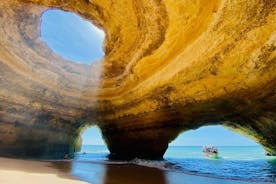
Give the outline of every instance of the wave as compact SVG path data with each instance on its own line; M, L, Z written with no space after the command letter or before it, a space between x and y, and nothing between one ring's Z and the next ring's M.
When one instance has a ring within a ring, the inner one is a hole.
M140 159L137 158L130 161L111 161L109 160L105 161L105 164L129 164L141 166L146 167L154 168L170 172L174 172L186 174L199 176L213 178L222 179L235 180L240 181L259 182L267 182L269 183L273 181L273 179L264 177L265 178L256 178L237 176L224 176L218 175L214 173L207 173L203 171L186 169L183 166L183 164L176 162L165 160L160 160L156 161L152 160L148 160Z
M152 161L154 160L147 160L135 158L135 159L132 160L127 163L131 164L135 164L136 165L148 167L161 169L164 170L175 170L174 165L176 165L168 161L164 160Z
M262 160L254 160L254 162L248 162L248 160L232 160L226 157L224 157L217 162L210 161L203 158L201 159L183 159L165 158L165 160L156 160L158 161L151 160L139 159L137 158L129 161L123 160L108 160L107 156L108 152L104 151L103 150L104 154L99 156L98 153L103 154L97 150L95 156L95 151L92 152L94 153L88 152L85 154L80 153L75 159L71 160L65 160L73 163L90 164L117 165L136 165L138 166L154 168L170 172L174 172L187 174L206 177L222 179L237 180L241 181L264 182L271 182L275 174L275 169L268 168L269 166L273 167L273 164L266 166L267 162ZM231 171L236 168L238 170ZM64 159L59 161L65 161Z

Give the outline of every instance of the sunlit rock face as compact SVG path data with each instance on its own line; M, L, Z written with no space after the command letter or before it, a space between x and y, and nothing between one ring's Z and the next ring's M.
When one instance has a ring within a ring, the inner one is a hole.
M161 159L169 142L173 140L180 132L211 124L222 124L253 139L264 146L271 154L276 154L276 23L276 1L268 0L253 0L249 1L235 0L194 1L190 0L112 0L106 1L98 0L59 0L11 0L0 2L0 144L0 154L10 156L53 157L61 157L65 154L71 154L79 148L80 143L79 134L83 127L87 125L96 124L100 127L110 150L112 158L138 158ZM107 33L104 45L105 55L103 59L90 65L78 64L64 59L50 50L40 38L40 15L49 8L57 8L74 12L103 29Z

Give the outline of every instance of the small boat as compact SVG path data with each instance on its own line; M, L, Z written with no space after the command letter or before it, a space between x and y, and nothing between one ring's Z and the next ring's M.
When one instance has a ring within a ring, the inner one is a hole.
M212 146L204 146L203 149L204 154L205 152L205 157L209 159L215 159L215 160L219 159L218 153L218 149Z

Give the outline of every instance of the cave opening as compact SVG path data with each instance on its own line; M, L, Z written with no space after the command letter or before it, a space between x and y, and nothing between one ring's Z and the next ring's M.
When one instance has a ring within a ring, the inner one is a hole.
M256 148L255 158L262 158L265 152L261 145L250 139L246 137L224 127L220 125L212 125L210 126L204 126L194 130L191 130L181 133L175 140L170 143L168 148L164 156L165 158L174 156L179 157L187 157L191 158L196 157L201 157L205 155L202 152L202 147L211 145L218 148L220 152L219 153L223 158L223 154L227 155L224 157L229 157L232 148L233 152L240 150L239 154L235 155L235 159L239 159L246 158L251 153L247 153L242 149L252 148ZM180 151L181 149L181 154L177 154L174 152ZM187 150L193 149L192 153Z
M96 126L85 127L84 129L81 133L82 143L80 151L76 154L76 159L79 160L101 160L106 159L109 153L109 151L104 140L102 136L101 130Z
M266 157L264 148L259 144L250 139L225 128L224 126L213 125L211 126L204 126L197 129L184 132L178 136L175 140L171 142L164 156L165 161L173 163L173 168L179 170L183 170L194 173L198 173L220 177L224 177L234 179L238 179L240 178L260 180L264 178L270 178L275 176L276 163L274 157ZM203 145L212 145L219 150L216 158L208 155L210 153L203 152Z
M51 49L56 53L66 59L79 63L86 64L90 64L94 61L99 60L104 56L103 45L105 34L101 29L74 13L56 9L47 9L41 16L40 38L47 44L47 46Z

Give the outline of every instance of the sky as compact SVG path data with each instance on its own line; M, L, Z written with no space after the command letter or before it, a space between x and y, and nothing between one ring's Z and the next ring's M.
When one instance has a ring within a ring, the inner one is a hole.
M90 128L89 128L85 131L83 132L82 137L83 142L81 143L84 145L103 145L105 144L103 139L99 128L95 126L94 126Z
M104 32L99 29L92 24L73 13L66 12L59 10L48 10L42 15L41 32L41 38L46 42L49 47L63 57L76 62L86 63L88 64L96 60L99 60L104 54L102 47L104 36ZM245 137L226 129L222 126L207 126L194 130L184 132L177 137L170 145L173 146L200 146L210 144L217 146L252 146L257 145L255 142ZM97 127L91 127L85 131L82 135L84 145L103 145L104 143L100 131Z
M186 132L181 133L174 141L170 143L170 146L200 146L207 145L211 144L215 146L254 146L259 145L250 139L236 133L227 129L222 126L218 125L214 125L212 126L205 126L195 130L190 130ZM100 130L97 127L93 126L85 131L82 135L83 143L85 145L104 145L104 142L102 138Z
M74 13L66 12L65 11L52 9L44 12L41 19L41 36L42 40L46 42L49 47L54 51L65 58L76 62L89 64L96 60L100 60L104 54L102 47L103 42L105 35L103 31Z
M186 132L184 132L177 137L177 139L172 142L171 145L178 146L184 145L187 146L199 146L213 144L211 145L222 146L254 146L258 144L254 142L254 141L248 138L229 130L219 125L215 125L211 126L206 126L199 128L195 130L190 130Z

